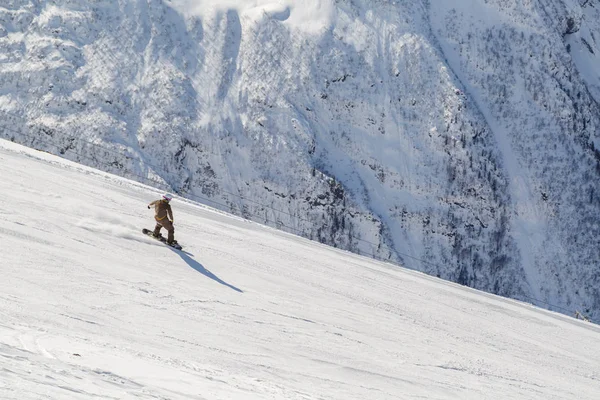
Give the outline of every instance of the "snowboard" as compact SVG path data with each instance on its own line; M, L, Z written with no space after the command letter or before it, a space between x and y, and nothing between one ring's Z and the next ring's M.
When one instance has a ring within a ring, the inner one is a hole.
M162 235L157 238L153 236L153 231L151 230L146 229L142 229L142 233L169 246L178 250L182 250L182 246L177 243L169 244L167 243L166 239Z

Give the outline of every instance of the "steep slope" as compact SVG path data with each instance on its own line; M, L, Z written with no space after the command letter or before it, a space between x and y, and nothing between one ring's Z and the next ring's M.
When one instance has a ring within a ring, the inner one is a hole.
M178 236L186 252L176 251L142 235L139 229L151 220L145 203L159 195L151 188L0 140L1 241L3 250L0 285L0 397L7 400L52 399L358 399L597 399L600 394L600 330L597 326L376 261L331 248L181 200L173 201Z
M579 310L600 319L598 224L600 154L597 150L600 123L598 59L599 2L563 0L520 2L470 0L458 3L431 0L400 2L350 0L294 2L258 0L254 2L177 0L45 1L14 0L1 7L0 109L4 136L121 175L153 180L228 211L358 253L400 262L424 272L484 290L572 312Z
M521 261L535 296L546 299L561 299L562 304L576 304L579 291L583 289L589 296L587 306L597 312L600 306L597 287L600 250L595 244L600 234L598 214L600 199L597 194L600 154L596 148L600 131L598 102L594 95L600 82L596 59L596 78L589 76L591 62L583 60L583 52L595 58L594 48L583 49L584 38L575 39L583 28L584 35L592 36L589 23L598 25L598 19L588 19L599 4L588 1L583 9L575 2L552 1L531 3L527 6L507 7L506 2L470 2L470 6L458 11L449 7L447 1L432 2L432 26L438 27L437 36L448 62L473 98L494 134L503 158L503 171L507 178L510 198L512 234L520 248ZM492 24L477 26L481 15L493 15L497 20ZM575 64L569 53L575 53Z

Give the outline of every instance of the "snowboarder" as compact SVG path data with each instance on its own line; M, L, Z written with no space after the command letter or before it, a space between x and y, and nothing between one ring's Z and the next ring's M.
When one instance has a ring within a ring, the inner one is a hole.
M177 242L174 238L173 213L170 204L169 204L173 197L172 195L167 193L162 196L162 199L156 200L147 205L149 210L154 205L155 213L156 226L153 233L153 237L160 238L160 230L164 227L168 232L167 244L171 245L173 244L177 244Z

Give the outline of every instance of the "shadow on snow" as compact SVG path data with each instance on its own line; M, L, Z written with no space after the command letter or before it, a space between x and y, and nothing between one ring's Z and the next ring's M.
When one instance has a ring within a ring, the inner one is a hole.
M244 292L240 289L222 280L207 269L197 261L190 257L189 253L182 251L177 250L167 246L170 250L179 255L190 267L209 278L240 293Z

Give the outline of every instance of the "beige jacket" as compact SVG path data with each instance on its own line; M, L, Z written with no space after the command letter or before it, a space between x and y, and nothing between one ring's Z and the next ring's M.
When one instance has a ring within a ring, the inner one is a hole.
M167 201L160 199L162 200L157 200L152 202L148 205L149 207L154 206L155 208L155 218L158 222L164 219L168 216L171 221L173 221L173 215L172 210L170 205Z

